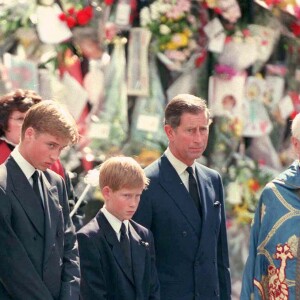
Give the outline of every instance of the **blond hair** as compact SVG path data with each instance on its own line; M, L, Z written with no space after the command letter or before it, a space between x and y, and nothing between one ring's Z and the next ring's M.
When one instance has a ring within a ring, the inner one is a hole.
M101 189L106 186L110 187L114 192L123 188L138 188L143 187L144 190L149 184L149 180L146 176L142 168L137 161L130 157L120 156L116 157L110 157L100 165L99 184Z
M68 139L71 144L77 143L79 139L79 135L76 123L74 119L71 114L58 103L54 101L50 100L45 100L31 107L28 111L26 115L22 126L21 135L21 140L24 138L25 132L27 128L31 127L35 129L38 133L47 133L51 135Z

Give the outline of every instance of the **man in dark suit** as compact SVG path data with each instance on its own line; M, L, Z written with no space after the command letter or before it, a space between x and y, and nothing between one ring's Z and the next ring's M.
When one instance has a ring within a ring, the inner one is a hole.
M157 268L161 290L161 300L186 300L203 299L208 300L231 299L231 288L227 241L222 180L217 172L198 163L196 159L200 157L206 148L209 134L210 116L205 101L200 98L187 94L177 96L169 102L165 110L165 124L164 128L169 141L169 146L163 156L146 168L145 172L150 181L148 189L143 192L139 206L133 219L150 229L153 233L156 253Z
M82 275L81 284L81 299L86 300L159 300L159 286L155 263L153 239L151 232L130 219L136 210L142 191L148 184L148 180L139 164L131 157L112 157L105 161L100 167L100 187L105 201L105 205L94 218L77 233L79 243L80 263Z
M68 145L76 143L79 137L74 119L56 103L52 101L43 101L30 108L26 115L22 126L21 143L15 148L6 162L0 166L0 300L8 299L71 300L79 299L79 287L80 275L76 237L73 224L69 216L69 210L65 184L62 178L51 170L47 170L57 159L62 149Z

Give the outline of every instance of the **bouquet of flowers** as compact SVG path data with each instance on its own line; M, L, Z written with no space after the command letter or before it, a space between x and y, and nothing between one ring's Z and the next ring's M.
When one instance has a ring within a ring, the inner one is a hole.
M229 209L229 215L237 220L238 223L246 224L252 221L259 198L263 188L274 176L274 171L267 169L262 165L248 157L242 158L237 155L235 163L229 166L227 171L228 177L225 183L226 199L228 204L227 208Z
M157 53L159 58L172 70L180 71L198 47L196 38L198 27L198 22L193 14L191 2L190 0L180 0L176 1L168 0L155 0L149 7L145 7L142 9L140 14L141 26L147 28L151 31L153 38L153 50Z

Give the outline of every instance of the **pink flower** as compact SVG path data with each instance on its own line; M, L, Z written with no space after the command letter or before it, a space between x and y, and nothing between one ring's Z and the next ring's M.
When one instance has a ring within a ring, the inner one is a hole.
M235 76L238 72L233 68L227 65L219 64L218 63L215 67L215 72L220 75L225 75L226 77L226 78L230 79Z

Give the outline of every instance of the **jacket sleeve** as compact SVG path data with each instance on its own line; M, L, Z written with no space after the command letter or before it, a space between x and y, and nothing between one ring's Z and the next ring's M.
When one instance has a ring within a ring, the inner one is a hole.
M229 264L228 244L227 239L226 218L225 213L225 209L224 194L222 181L220 176L218 174L219 180L219 199L218 199L221 204L221 217L220 230L218 238L217 251L218 273L219 279L220 299L225 300L231 299L231 282Z
M80 276L79 259L77 237L76 238L75 228L69 215L69 208L65 186L64 182L62 182L61 203L63 209L64 221L64 245L63 264L61 289L60 294L60 300L75 300L79 299L80 285Z
M152 209L151 198L148 197L148 195L151 195L151 190L150 192L151 187L148 187L148 189L143 191L142 196L141 194L140 200L137 211L135 213L133 217L133 220L140 224L149 229L151 229L152 221Z
M0 187L0 244L1 242L0 251L0 281L11 298L16 300L29 299L36 300L40 299L49 300L53 300L52 296L34 267L21 242L14 231L12 224L12 211L10 199Z
M149 232L150 247L151 263L151 280L150 285L151 283L150 289L150 293L149 300L160 300L160 288L157 271L156 267L155 256L155 251L153 235L152 234L150 230Z
M82 299L87 300L107 300L107 287L103 271L101 267L101 254L98 250L92 239L83 233L79 232L77 234L79 246L80 260L81 271L81 275L80 294Z

